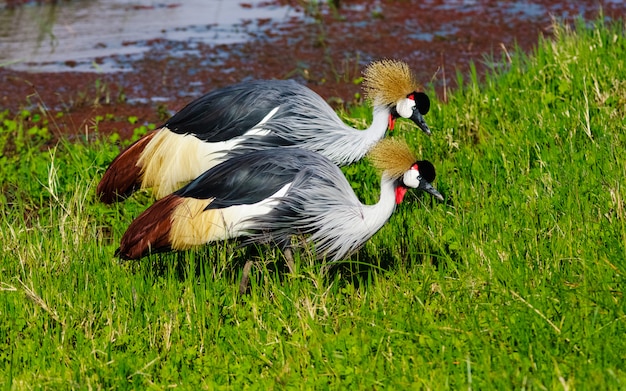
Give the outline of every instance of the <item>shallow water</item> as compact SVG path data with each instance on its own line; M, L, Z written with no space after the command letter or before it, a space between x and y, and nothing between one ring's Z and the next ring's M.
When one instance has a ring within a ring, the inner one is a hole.
M114 55L139 55L149 49L153 40L184 41L188 43L201 42L207 44L231 44L246 41L255 25L245 21L266 19L281 20L299 13L288 6L259 6L263 1L249 0L243 5L239 1L227 0L183 0L179 2L157 2L150 0L85 0L80 1L64 1L54 4L28 4L16 7L0 9L0 63L17 70L40 71L55 71L71 69L75 71L111 71L128 70L128 63L119 63L108 58ZM187 48L178 55L185 55Z
M365 65L374 59L395 58L407 62L425 88L432 88L445 102L447 90L455 87L458 73L467 75L470 64L474 64L479 76L491 67L505 65L507 55L517 48L531 51L539 36L550 36L553 18L567 22L579 17L591 22L601 14L607 19L623 18L626 13L626 2L614 0L507 0L341 0L339 11L314 0L5 0L0 0L0 110L44 107L48 110L65 112L68 131L88 126L95 112L116 111L121 123L99 123L98 130L117 131L127 129L122 112L145 115L146 121L154 122L154 112L171 113L207 91L230 84L251 79L291 78L307 85L334 105L340 106L361 101L360 75Z
M114 0L24 1L14 0L0 4L0 64L15 70L34 72L85 71L109 72L131 70L135 61L141 59L143 54L163 42L169 42L167 54L176 57L199 55L197 45L231 45L260 38L271 39L277 34L287 41L300 42L298 36L290 36L295 22L315 27L315 19L311 16L315 11L327 19L333 11L329 6L312 1L248 0L244 2L233 0L184 0L174 1L134 0ZM348 17L342 32L347 39L359 39L349 36L353 30L368 29L373 34L380 33L380 20L387 17L389 7L405 10L402 30L408 31L407 38L414 41L429 42L435 45L439 42L459 40L465 36L478 34L471 29L482 30L487 37L500 33L505 37L511 33L507 28L520 22L539 23L553 17L565 19L586 14L603 6L626 9L622 1L610 0L599 2L540 1L432 0L398 2L343 0L340 12ZM445 13L455 15L447 20L438 15Z

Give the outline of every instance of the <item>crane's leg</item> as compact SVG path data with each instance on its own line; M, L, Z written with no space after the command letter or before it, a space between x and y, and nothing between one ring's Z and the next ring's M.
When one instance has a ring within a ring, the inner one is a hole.
M249 260L245 263L242 273L242 277L239 286L239 291L240 295L243 295L247 293L249 285L250 272L253 264L253 261Z
M252 260L248 260L244 265L242 273L242 277L239 286L239 292L241 296L247 293L249 286L249 282L251 269L254 263ZM283 249L283 253L289 272L293 275L295 275L295 263L293 257L293 252L290 244L285 244L281 246Z
M286 262L288 268L291 274L295 274L295 265L293 257L293 253L291 248L292 247L288 246L286 246L283 252Z

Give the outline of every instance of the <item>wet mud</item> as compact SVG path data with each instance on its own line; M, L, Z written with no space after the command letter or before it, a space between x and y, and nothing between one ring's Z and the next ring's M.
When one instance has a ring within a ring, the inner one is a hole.
M373 59L396 58L408 62L424 85L434 87L439 98L445 99L446 91L455 88L457 70L466 74L472 61L481 75L488 67L488 59L500 60L504 53L513 51L516 46L530 52L541 34L549 38L553 19L570 22L579 17L592 21L600 15L608 19L622 18L626 10L626 5L616 1L549 1L427 0L367 1L343 0L329 4L299 0L238 2L235 20L228 31L221 31L218 24L182 25L169 29L165 20L157 37L137 35L137 39L92 42L94 48L108 49L83 60L50 56L49 60L26 61L10 59L10 54L0 60L0 108L16 112L22 108L45 111L54 120L52 130L58 134L109 134L117 131L122 137L130 137L135 126L128 123L128 117L137 117L137 123L159 123L193 99L212 89L246 80L266 78L293 78L310 87L338 107L360 101L359 77L364 66ZM0 4L0 16L23 11L25 7L51 7L49 3L13 0ZM133 13L149 19L154 9L132 8ZM158 6L170 11L182 7L184 3L166 2ZM210 39L220 36L236 36L236 40ZM264 16L268 10L280 11L279 16ZM65 7L60 0L53 7ZM106 27L106 17L100 21Z

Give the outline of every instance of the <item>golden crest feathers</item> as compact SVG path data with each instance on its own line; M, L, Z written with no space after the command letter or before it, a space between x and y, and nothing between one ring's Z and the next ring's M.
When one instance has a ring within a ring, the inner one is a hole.
M404 141L388 138L386 138L377 143L368 154L368 158L376 168L382 172L385 172L393 178L399 178L418 160L409 147Z
M417 91L420 87L413 73L405 62L394 60L385 59L385 60L376 61L367 66L363 73L364 78L363 87L366 97L375 104L392 105L404 98L413 91Z

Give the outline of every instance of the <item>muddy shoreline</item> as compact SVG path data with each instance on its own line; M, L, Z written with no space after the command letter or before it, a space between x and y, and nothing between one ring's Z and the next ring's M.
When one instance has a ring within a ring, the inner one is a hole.
M263 6L288 5L307 17L284 20L243 20L241 30L253 24L255 29L246 29L251 39L242 43L222 45L156 39L145 43L150 48L139 58L121 55L94 59L95 63L112 60L126 65L131 70L124 72L73 72L71 62L65 63L63 72L29 72L0 66L0 108L16 112L21 109L42 110L53 119L51 129L56 135L117 133L129 138L135 125L129 124L128 117L137 117L137 124L158 123L196 97L214 88L241 81L265 78L293 78L310 87L337 107L360 101L358 79L365 64L377 58L397 58L408 62L427 88L434 88L440 99L444 97L444 88L455 89L456 71L467 74L470 62L474 62L481 74L486 70L485 58L501 59L504 51L513 51L515 46L530 52L541 35L550 37L553 18L570 22L579 16L592 21L601 13L608 19L623 18L626 6L612 1L583 1L572 4L563 1L519 2L520 10L512 9L504 1L383 1L373 2L341 0L338 10L325 4L313 10L303 8L303 1L269 1Z

